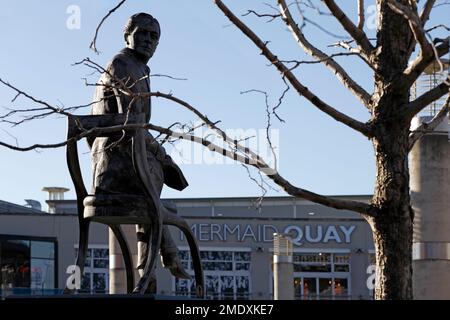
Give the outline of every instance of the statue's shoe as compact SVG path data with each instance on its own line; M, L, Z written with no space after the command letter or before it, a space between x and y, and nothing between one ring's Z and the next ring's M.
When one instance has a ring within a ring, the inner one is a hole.
M193 278L187 273L182 264L176 253L172 253L174 254L164 255L162 257L162 263L165 268L169 269L172 275L178 278L183 279L187 279L189 280Z

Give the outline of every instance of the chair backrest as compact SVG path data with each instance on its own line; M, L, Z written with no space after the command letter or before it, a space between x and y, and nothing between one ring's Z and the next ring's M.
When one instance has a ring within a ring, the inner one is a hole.
M72 139L82 133L91 130L93 131L84 136L90 144L96 137L117 136L122 135L121 131L113 130L113 127L121 126L125 124L145 124L145 113L140 113L138 114L115 114L93 115L73 115L68 118L68 122L66 158L69 170L75 189L77 197L78 216L81 220L83 216L83 201L88 194L82 177L78 155L77 140ZM102 130L94 130L97 128Z
M73 138L84 131L91 130L95 128L109 128L126 124L145 124L145 113L140 113L138 114L115 114L93 115L73 115L68 118L68 126L67 139ZM88 137L108 136L117 134L117 131L111 129L103 132L94 132Z

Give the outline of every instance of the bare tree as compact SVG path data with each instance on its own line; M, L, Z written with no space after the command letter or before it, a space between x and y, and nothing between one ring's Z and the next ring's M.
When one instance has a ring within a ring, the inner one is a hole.
M233 137L229 137L219 126L186 101L169 94L154 92L144 95L135 95L129 88L133 85L117 79L113 89L121 94L129 95L132 101L150 96L170 100L194 113L225 142L224 146L220 146L204 137L192 136L192 127L180 125L178 131L150 124L141 125L167 136L189 140L203 145L212 151L254 167L290 195L303 198L329 207L357 212L365 218L372 228L376 251L377 274L375 291L377 299L412 299L412 240L414 215L410 202L408 154L415 141L426 132L434 129L437 123L447 116L449 107L449 98L442 109L430 123L421 126L414 132L409 131L412 118L428 105L449 93L449 78L411 102L410 90L416 80L431 63L440 63L440 58L449 52L449 37L439 38L433 37L432 31L440 29L448 33L448 26L437 25L426 28L433 8L441 3L434 0L421 1L409 0L375 0L378 26L375 39L370 39L364 31L365 16L363 0L354 1L357 23L354 23L334 0L310 1L297 0L288 3L284 0L277 0L277 5L268 5L270 13L260 13L250 9L246 16L256 16L287 27L302 50L311 57L312 61L284 60L269 48L269 42L262 39L227 7L221 0L213 0L216 6L260 51L270 64L278 70L283 81L313 106L337 121L360 133L373 143L376 162L376 183L371 203L343 200L321 195L294 185L274 167L270 167L265 160ZM350 117L322 99L303 84L295 70L301 64L319 63L327 67L368 111L369 121L362 122ZM306 10L335 19L348 36L332 46L346 51L330 54L320 49L307 38L303 27L309 23L330 34L334 34L305 15ZM2 83L21 96L31 100L41 106L33 109L12 110L0 117L2 121L19 124L53 114L60 114L70 117L72 111L84 106L59 108L37 99L0 78ZM336 57L359 58L373 71L373 92L368 92L337 62ZM2 146L21 151L43 148L62 147L66 142L49 145L35 145L27 147L20 147L0 142ZM284 91L277 105L271 109L266 105L269 128L271 115L278 117L276 110L281 104L286 91ZM91 60L85 59L80 63L100 73L107 72ZM124 125L101 130L129 130L137 126L124 123ZM18 114L24 115L21 121L10 121L11 117ZM76 139L100 130L95 128L89 132L83 131ZM97 28L91 47L96 49L95 42L99 28ZM126 1L121 1L108 15L120 7Z
M376 251L377 270L375 295L377 299L412 299L412 240L414 215L410 202L408 154L414 143L425 129L431 130L448 114L448 101L430 124L423 126L416 132L410 133L410 124L413 117L431 103L449 93L449 79L410 102L410 88L432 62L440 63L440 58L449 51L449 37L441 39L432 37L425 27L436 1L432 0L425 1L419 13L418 1L411 0L376 0L377 22L376 39L369 39L364 30L364 1L355 1L358 11L358 24L354 23L334 0L321 1L353 40L341 41L337 45L360 57L374 73L373 94L364 90L332 56L322 51L308 40L301 25L294 17L293 8L298 8L297 16L303 17L301 6L312 5L313 1L295 1L289 4L284 0L278 0L278 12L270 14L272 20L279 18L284 22L303 51L330 69L344 86L367 108L370 114L370 120L364 123L350 117L321 99L303 84L287 65L293 61L284 61L268 47L268 42L264 41L220 0L214 0L215 4L232 23L260 50L262 54L280 73L295 90L315 107L331 117L370 139L374 147L376 162L376 182L373 196L369 204L350 202L342 203L293 186L286 180L276 175L270 177L289 194L300 197L335 208L351 210L362 214L372 228ZM419 52L411 64L407 64L417 47ZM261 18L269 14L254 13ZM313 6L319 8L318 1ZM296 66L303 62L296 62Z

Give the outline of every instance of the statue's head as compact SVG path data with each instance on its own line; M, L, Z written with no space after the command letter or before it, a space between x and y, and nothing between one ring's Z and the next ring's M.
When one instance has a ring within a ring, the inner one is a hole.
M138 13L130 17L124 29L124 37L128 48L136 51L144 60L148 61L153 55L159 42L160 34L160 29L159 22L149 14L145 13Z

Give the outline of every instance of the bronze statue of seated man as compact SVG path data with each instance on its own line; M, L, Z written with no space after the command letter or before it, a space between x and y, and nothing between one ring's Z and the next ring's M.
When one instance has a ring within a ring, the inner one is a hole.
M150 93L149 68L147 64L157 48L160 36L160 27L158 21L150 15L145 13L139 13L130 17L125 27L124 36L126 43L126 47L113 57L100 79L96 88L92 110L93 115L105 114L134 113L144 113L149 123L151 115L151 101L149 96L142 98L134 99L129 95L124 94L120 87L123 83L134 93ZM133 169L130 138L125 137L97 137L94 141L90 141L92 155L93 177L93 188L92 192L97 201L107 201L111 199L119 203L116 207L130 208L129 214L140 214L139 210L146 210L145 201L141 207L136 199L145 198L145 193L139 178ZM188 184L180 169L151 134L147 131L146 142L146 155L149 166L153 184L160 195L164 184L182 191ZM178 250L166 226L164 226L160 251L163 264L175 276L181 278L191 278L184 269L177 255ZM138 269L143 270L149 248L149 227L140 223L137 227L138 251Z

